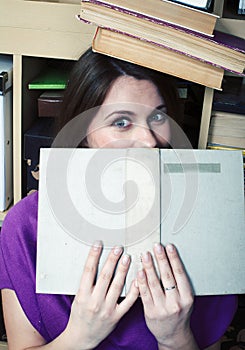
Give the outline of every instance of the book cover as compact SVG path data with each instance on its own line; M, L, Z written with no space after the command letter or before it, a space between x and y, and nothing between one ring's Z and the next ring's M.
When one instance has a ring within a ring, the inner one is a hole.
M156 23L168 23L177 25L181 27L202 33L209 35L212 35L218 16L210 13L186 6L182 4L165 0L150 0L146 1L134 0L81 0L81 18L84 9L92 9L94 13L99 7L106 10L111 8L115 12L126 14L130 14L135 17Z
M130 35L125 35L121 33L101 28L98 28L92 43L92 47L94 51L131 62L140 65L190 81L216 89L221 89L222 81L224 73L223 69L193 58L181 54L175 50L171 50L160 45L136 38Z
M91 245L96 239L104 240L104 249L99 268L100 269L110 248L115 245L122 245L125 252L131 255L132 261L129 274L122 295L126 293L132 279L141 265L140 254L145 251L151 251L154 243L160 241L164 244L171 242L176 245L189 277L195 294L200 295L244 293L245 244L244 231L243 161L241 152L234 151L151 149L66 149L53 148L41 150L38 220L37 275L37 293L50 293L75 294L78 288L83 266Z

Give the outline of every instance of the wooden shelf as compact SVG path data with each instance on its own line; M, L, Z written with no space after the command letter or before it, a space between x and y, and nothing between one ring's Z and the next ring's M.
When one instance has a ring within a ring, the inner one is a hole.
M23 171L22 167L23 157L23 133L32 122L31 109L31 103L26 91L25 86L28 79L40 69L44 58L49 59L77 60L86 49L91 45L95 27L83 23L76 18L80 11L80 2L76 0L48 1L6 0L2 0L0 3L1 20L0 25L0 48L2 54L8 54L13 55L13 166L14 203L18 202L22 197L22 182ZM6 212L0 214L0 225L6 214Z
M2 0L0 4L1 17L0 30L0 41L1 53L8 53L18 55L59 58L76 60L91 44L93 35L95 30L95 26L90 26L80 21L76 17L80 11L80 4L47 2L16 0Z

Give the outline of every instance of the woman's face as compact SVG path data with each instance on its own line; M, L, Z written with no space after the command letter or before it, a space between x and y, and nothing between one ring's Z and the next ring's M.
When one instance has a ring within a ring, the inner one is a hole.
M151 82L147 80L138 80L129 76L123 76L116 79L107 94L102 106L92 120L88 128L86 142L88 148L107 148L158 147L167 147L170 140L170 127L168 119L166 115L167 110L163 99L159 94L156 86Z

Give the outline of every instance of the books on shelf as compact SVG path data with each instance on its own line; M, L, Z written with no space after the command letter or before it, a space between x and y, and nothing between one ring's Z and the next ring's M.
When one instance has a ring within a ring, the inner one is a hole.
M245 150L245 115L233 113L216 111L213 111L212 114L209 128L208 137L208 143L217 144L230 147L237 147Z
M149 0L145 1L137 0L81 0L81 18L85 19L88 14L98 17L108 16L112 16L110 20L123 20L125 14L126 14L137 19L142 27L148 22L152 22L156 24L172 24L201 33L212 35L217 19L219 16L182 5L178 3L165 0Z
M216 111L220 111L241 114L245 114L245 78L243 77L225 75L222 84L222 91L216 91L214 92L212 109Z
M212 111L208 136L208 144L218 144L224 147L235 147L245 149L245 89L244 78L228 75L224 77L223 84L223 91L215 91L213 100Z
M244 149L237 147L226 146L219 144L212 143L208 143L207 148L207 149L214 150L232 151L234 151L242 152L244 163L244 167L245 165L245 149Z
M98 28L94 37L92 45L94 51L131 62L140 65L184 79L198 83L212 88L219 89L221 88L224 71L223 69L192 58L188 56L182 55L178 52L145 40L141 40L132 36L109 30L102 28Z
M132 262L123 295L127 290L141 265L140 254L146 251L151 251L154 243L161 241L164 245L170 242L174 243L178 249L196 295L245 293L244 281L245 257L243 174L243 163L242 154L236 151L224 152L225 151L165 149L65 149L54 148L41 150L39 190L37 264L37 293L75 294L79 286L82 270L91 244L96 240L103 240L104 249L99 267L99 271L111 247L115 245L123 246L125 253L131 255Z
M245 66L245 40L219 31L214 31L213 37L205 35L164 22L159 22L158 19L150 21L145 19L144 16L136 16L128 10L122 11L117 11L117 7L111 6L108 7L103 5L103 2L96 2L84 0L82 3L80 19L90 22L100 27L117 31L137 37L140 39L155 43L176 51L184 55L204 61L208 63L239 74L243 73ZM162 1L155 1L156 8L158 7Z

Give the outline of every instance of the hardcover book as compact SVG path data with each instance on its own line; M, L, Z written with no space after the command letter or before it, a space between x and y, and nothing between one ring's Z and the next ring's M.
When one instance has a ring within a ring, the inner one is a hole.
M163 24L168 23L176 25L180 27L192 30L196 32L212 35L218 16L213 14L183 5L179 3L166 0L149 0L145 1L137 0L81 0L81 18L87 11L95 14L107 15L107 11L112 10L111 14L117 16L122 17L126 14L129 14L139 20L142 24L145 22L152 22L158 24Z
M110 249L115 245L123 246L125 252L131 255L131 264L122 295L126 294L132 280L141 266L140 254L151 250L154 242L162 242L165 246L169 241L176 245L196 295L227 294L245 293L244 279L245 259L243 172L243 162L242 153L234 151L192 150L175 149L68 149L52 148L41 150L38 218L37 275L36 287L38 293L76 294L78 289L83 267L91 245L96 240L102 240L104 245L99 271Z
M245 115L233 113L217 111L213 111L212 114L209 128L208 137L208 142L211 143L222 144L225 146L236 147L240 148L245 149Z
M185 55L183 55L176 51L154 43L145 40L141 40L130 35L125 35L121 33L101 28L98 28L95 35L92 43L92 47L94 51L131 62L140 65L165 73L215 89L221 89L224 73L224 69L193 58Z

